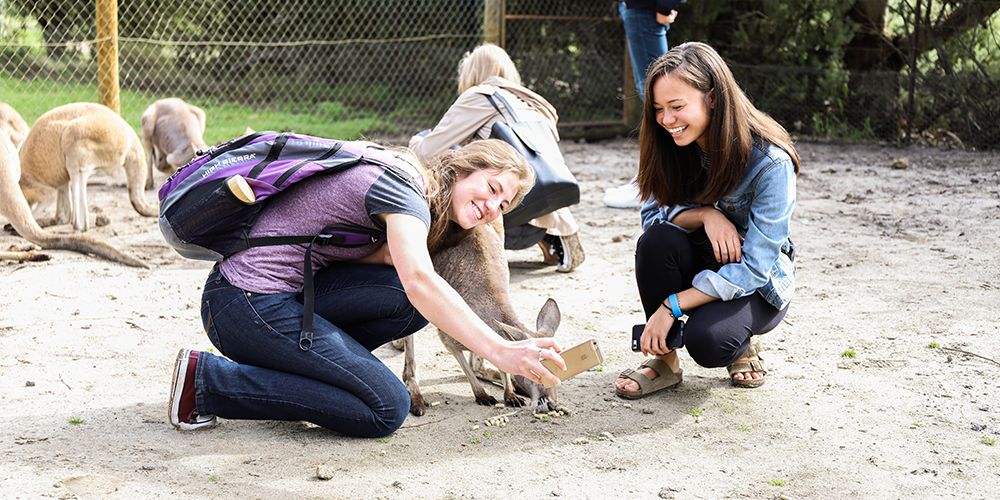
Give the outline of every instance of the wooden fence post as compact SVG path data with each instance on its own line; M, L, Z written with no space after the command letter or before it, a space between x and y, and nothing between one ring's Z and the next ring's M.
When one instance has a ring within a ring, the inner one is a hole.
M100 103L120 114L119 82L118 47L118 0L96 0L96 14L95 18L97 42L97 74L99 98Z
M505 0L485 0L484 4L483 27L483 43L491 43L501 47L505 46L504 12L505 10Z

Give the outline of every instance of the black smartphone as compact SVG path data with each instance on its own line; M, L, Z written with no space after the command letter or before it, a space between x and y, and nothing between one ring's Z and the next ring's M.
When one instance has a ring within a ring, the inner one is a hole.
M676 328L672 328L667 338L667 347L670 349L677 349L683 346L683 330L684 326L683 322ZM632 331L632 344L631 342L632 351L637 352L641 352L640 342L641 336L645 328L646 324L638 324L633 326Z
M640 342L641 336L645 328L645 324L637 324L632 327L632 336L631 347L632 351L637 352L641 352Z

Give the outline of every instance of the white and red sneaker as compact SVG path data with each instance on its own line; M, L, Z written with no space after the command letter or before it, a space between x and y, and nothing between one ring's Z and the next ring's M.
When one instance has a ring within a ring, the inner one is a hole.
M201 352L187 349L181 349L178 353L175 363L168 410L170 423L178 430L193 430L212 427L218 424L217 419L214 415L198 415L195 411L196 400L195 395L195 371Z

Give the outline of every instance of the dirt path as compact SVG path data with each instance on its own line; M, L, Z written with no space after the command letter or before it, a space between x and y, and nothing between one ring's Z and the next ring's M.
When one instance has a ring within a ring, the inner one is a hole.
M488 498L511 495L530 498L909 497L993 498L1000 479L1000 443L1000 412L1000 364L969 353L1000 361L1000 155L937 150L803 144L793 236L797 246L798 292L783 325L762 338L773 374L761 390L730 389L723 370L699 368L682 352L686 380L679 389L626 405L610 388L616 373L641 361L627 348L629 327L642 317L632 274L634 243L639 234L637 211L607 209L599 202L604 189L629 178L638 154L633 141L565 145L566 156L583 187L583 201L574 211L582 224L587 261L577 272L563 276L536 265L536 250L512 252L512 291L521 317L531 319L549 295L557 299L565 316L557 336L567 346L590 337L599 339L607 361L603 371L587 372L560 387L560 399L574 414L542 422L521 410L503 428L485 427L483 419L513 410L476 406L460 371L429 329L417 334L425 397L441 403L390 437L377 440L350 439L303 423L225 421L214 430L180 434L164 422L171 364L178 347L208 349L196 306L208 264L181 259L163 244L154 222L132 212L123 188L104 178L91 187L91 200L112 222L92 232L151 260L152 270L134 270L59 251L46 263L0 263L0 454L0 497L47 497L364 498ZM376 352L399 373L403 356L385 346ZM893 170L892 162L907 157L910 167ZM20 241L0 234L0 247Z

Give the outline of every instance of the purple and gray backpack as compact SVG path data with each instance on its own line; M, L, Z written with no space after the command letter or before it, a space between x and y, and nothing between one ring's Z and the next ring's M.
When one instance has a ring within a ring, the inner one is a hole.
M249 234L267 200L298 182L315 175L339 172L361 163L372 163L385 166L398 166L406 161L372 142L342 141L295 134L266 131L246 135L202 152L167 180L159 191L160 208L159 225L165 240L184 257L201 260L219 261L237 252L251 247L288 244L307 245L303 268L305 280L303 294L305 310L300 347L305 351L311 346L313 301L311 250L313 245L333 245L343 247L360 247L384 239L386 234L366 227L343 224L330 225L318 234L250 238ZM252 202L241 200L226 183L238 175L252 191ZM410 167L401 167L403 171L410 172Z

